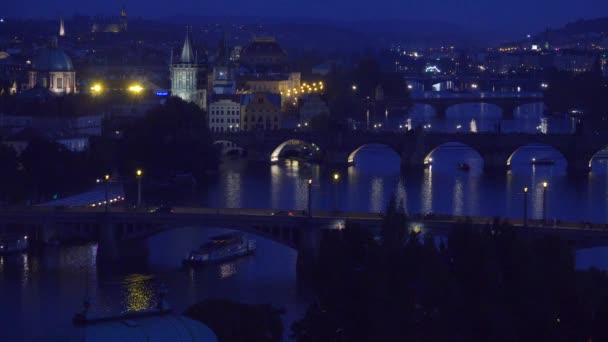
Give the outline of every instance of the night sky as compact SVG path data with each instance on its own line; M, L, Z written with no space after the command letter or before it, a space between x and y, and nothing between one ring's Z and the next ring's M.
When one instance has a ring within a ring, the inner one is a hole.
M0 11L0 16L40 16L55 17L61 15L65 16L77 13L90 15L101 14L116 14L121 5L125 3L130 16L159 17L184 14L210 16L230 15L232 16L297 17L345 20L390 18L403 19L414 22L439 22L454 23L466 28L484 28L507 32L511 31L519 33L523 30L540 30L548 26L557 27L580 18L594 18L608 15L608 0L506 0L502 1L482 0L379 0L373 1L351 0L267 0L253 1L249 0L211 1L194 0L180 1L140 0L113 1L53 0L31 0L29 1L3 1Z

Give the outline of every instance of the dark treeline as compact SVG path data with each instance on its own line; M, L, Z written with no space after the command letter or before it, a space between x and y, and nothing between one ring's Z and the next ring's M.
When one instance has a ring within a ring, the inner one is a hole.
M554 69L547 71L546 76L547 82L549 86L545 93L545 102L550 112L565 113L575 109L585 111L584 120L588 127L594 130L604 129L608 129L608 80L602 77L598 58L591 71L579 74L574 74L563 71L559 71Z
M601 271L576 271L573 250L566 242L550 237L532 241L526 239L505 222L478 231L465 221L453 230L447 240L439 242L430 235L422 236L406 229L408 218L392 199L383 222L381 239L374 239L370 232L353 225L329 235L322 243L320 258L313 277L318 298L302 319L293 325L292 332L297 341L589 341L608 341L608 277Z
M195 105L187 103L176 98L169 98L167 102L152 109L141 119L133 122L126 129L123 138L119 139L112 137L91 137L89 150L85 152L73 152L66 149L63 145L49 140L43 135L31 138L22 154L18 156L13 148L0 143L0 202L11 203L39 203L55 197L60 197L85 190L94 184L96 179L108 174L128 179L134 177L136 168L143 169L147 179L167 179L179 174L190 173L196 178L203 178L206 171L215 169L218 165L219 157L217 149L213 146L207 127L205 113Z

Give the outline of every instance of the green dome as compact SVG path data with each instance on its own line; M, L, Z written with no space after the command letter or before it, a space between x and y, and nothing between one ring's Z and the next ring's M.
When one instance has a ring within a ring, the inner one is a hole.
M34 70L39 71L74 71L74 67L70 58L64 51L65 50L55 47L45 47L37 50L35 55L33 59L33 66Z

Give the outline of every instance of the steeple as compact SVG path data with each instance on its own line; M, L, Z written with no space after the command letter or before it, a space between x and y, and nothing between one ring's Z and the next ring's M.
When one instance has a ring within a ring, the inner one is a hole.
M185 41L182 50L180 62L186 64L193 63L195 58L194 57L191 40L190 34L191 28L188 27L187 29Z
M61 17L60 21L59 36L61 37L65 36L65 32L64 23L63 19Z

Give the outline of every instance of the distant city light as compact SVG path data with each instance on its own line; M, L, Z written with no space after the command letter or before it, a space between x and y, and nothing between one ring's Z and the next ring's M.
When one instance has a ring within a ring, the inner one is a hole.
M541 87L545 89L548 88L548 84L543 82L542 84L541 82Z
M4 21L4 18L0 18L0 23L4 23L5 19Z
M527 38L531 38L531 34L527 34L526 38L527 36Z
M98 94L102 92L103 90L102 84L96 83L92 85L90 89L93 94Z
M129 86L128 90L131 92L135 93L139 93L143 91L144 89L141 85L137 84L132 84L134 85Z
M165 97L169 95L169 92L165 91L158 91L154 94L156 94L156 96Z
M430 65L425 68L425 72L430 73L440 73L441 71L438 67L434 65Z
M475 83L474 82L471 86L472 89L477 89L478 87L479 86Z

